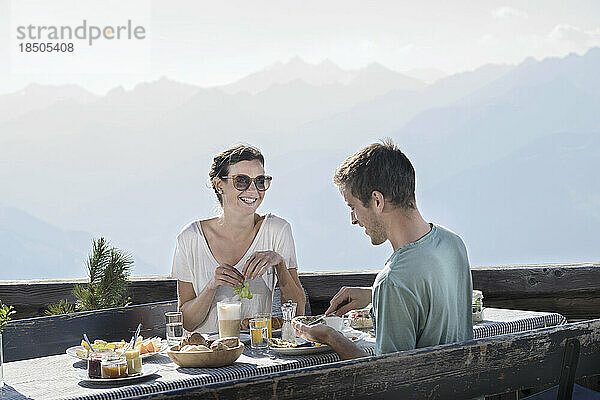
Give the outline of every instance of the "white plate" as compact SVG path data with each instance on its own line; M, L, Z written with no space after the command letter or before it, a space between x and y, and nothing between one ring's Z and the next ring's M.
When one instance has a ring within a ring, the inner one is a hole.
M303 355L314 354L333 351L331 347L327 345L323 346L319 346L301 347L290 348L268 347L273 351L280 354L285 355Z
M67 349L66 350L66 354L67 354L73 357L83 360L87 360L87 358L77 355L76 351L79 350L83 350L83 346L73 346ZM153 356L160 353L168 348L168 344L166 342L162 342L161 344L161 348L159 352L149 353L147 353L140 355L140 358L145 359Z
M301 355L314 354L333 351L333 349L328 345L323 346L312 346L308 347L304 346L303 347L285 348L273 347L269 346L270 349L277 353L284 355ZM359 331L357 335L357 333L353 332L343 332L345 336L349 338L354 342L361 340L363 336ZM297 341L305 342L302 338L297 338Z
M87 370L82 370L77 372L76 376L82 381L95 383L102 384L112 384L119 383L127 381L131 381L148 377L148 376L156 374L159 368L157 365L150 364L142 365L142 373L138 375L121 378L89 378Z

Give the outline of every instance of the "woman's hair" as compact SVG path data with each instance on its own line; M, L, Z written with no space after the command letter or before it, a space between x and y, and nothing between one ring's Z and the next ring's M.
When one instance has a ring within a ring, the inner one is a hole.
M243 145L237 145L218 154L214 157L209 174L210 181L214 191L221 206L223 205L223 199L221 194L217 190L214 182L214 178L228 176L229 174L229 167L241 161L248 161L259 160L264 168L264 157L258 149L251 146Z

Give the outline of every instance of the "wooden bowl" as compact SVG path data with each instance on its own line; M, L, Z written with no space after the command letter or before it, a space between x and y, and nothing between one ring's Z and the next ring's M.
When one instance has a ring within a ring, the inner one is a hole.
M219 367L229 365L236 361L244 351L244 344L240 342L237 347L226 350L215 351L193 352L187 352L175 351L170 348L167 350L167 354L172 361L181 367L190 368Z

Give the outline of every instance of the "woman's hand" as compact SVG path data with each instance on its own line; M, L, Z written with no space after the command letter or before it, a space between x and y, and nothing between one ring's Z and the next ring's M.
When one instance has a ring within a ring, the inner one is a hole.
M263 275L270 267L286 263L285 262L282 257L277 253L273 251L257 251L250 256L246 262L242 270L243 276L247 279L254 279Z
M242 285L245 279L243 275L236 269L230 265L226 264L221 264L216 270L213 279L209 285L211 289L216 289L220 286L238 287Z

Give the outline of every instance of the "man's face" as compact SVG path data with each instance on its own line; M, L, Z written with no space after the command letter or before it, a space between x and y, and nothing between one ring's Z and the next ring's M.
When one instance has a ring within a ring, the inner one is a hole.
M362 202L351 194L350 190L341 186L340 191L351 211L351 222L365 228L365 232L371 239L371 243L374 245L378 245L384 243L387 239L387 234L384 226L380 218L372 204L367 207L363 206Z

